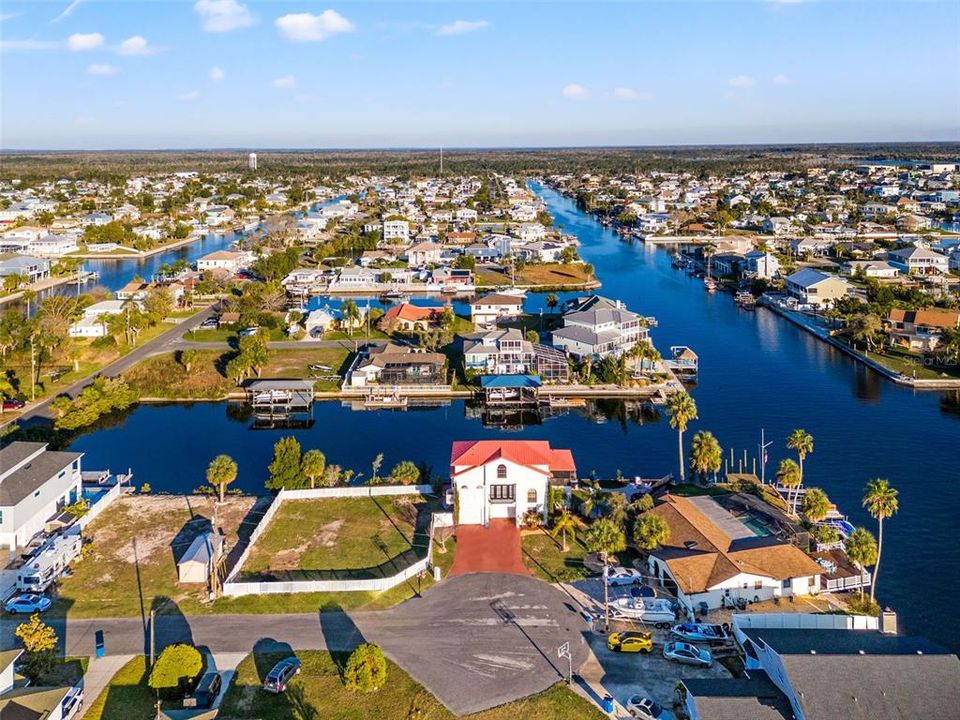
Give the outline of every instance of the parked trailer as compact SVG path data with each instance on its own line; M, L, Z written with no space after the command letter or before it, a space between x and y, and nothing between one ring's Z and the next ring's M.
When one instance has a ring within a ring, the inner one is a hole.
M17 589L26 592L42 593L56 581L73 559L81 554L82 539L78 531L49 537L18 571L17 580Z

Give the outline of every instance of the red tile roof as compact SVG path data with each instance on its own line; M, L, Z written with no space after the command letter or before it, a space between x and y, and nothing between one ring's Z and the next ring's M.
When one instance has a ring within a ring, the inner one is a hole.
M407 303L400 303L400 304L392 306L385 312L384 318L388 320L393 319L401 319L409 321L429 320L433 318L435 314L439 314L443 309L439 307L422 307Z
M548 468L550 472L576 472L576 467L571 451L566 449L552 449L547 441L502 441L484 440L482 441L454 441L451 453L451 474L455 474L454 467L477 467L499 459L504 459L533 469Z

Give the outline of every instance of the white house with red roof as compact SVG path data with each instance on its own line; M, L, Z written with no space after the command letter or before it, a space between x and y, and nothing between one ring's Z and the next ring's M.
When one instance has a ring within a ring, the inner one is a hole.
M535 512L546 521L548 513L549 486L554 485L565 485L576 480L576 468L571 450L551 448L548 441L517 440L505 441L455 441L452 447L450 468L451 482L457 497L458 524L486 524L495 519L512 519L519 525L526 513Z

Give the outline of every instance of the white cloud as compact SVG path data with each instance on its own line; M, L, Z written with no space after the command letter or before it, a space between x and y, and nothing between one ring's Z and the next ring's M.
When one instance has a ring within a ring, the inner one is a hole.
M209 76L211 80L216 81L221 81L224 77L224 72L221 68L217 67L213 67L209 72Z
M294 13L285 15L275 20L275 25L280 33L285 39L295 42L303 42L322 41L333 35L340 33L351 32L355 30L353 23L332 9L328 9L319 15L315 15L308 13Z
M777 74L771 79L774 85L782 86L789 85L791 81L787 75L783 74Z
M143 36L136 35L128 38L121 42L117 49L118 54L128 56L143 56L155 54L156 50L148 45L147 41Z
M67 46L70 51L87 51L95 49L103 45L105 41L104 35L98 33L76 33L69 36L67 40Z
M202 28L205 32L216 33L223 33L251 26L255 21L247 6L239 3L234 0L198 0L194 5L194 10L202 17Z
M569 99L578 100L584 100L589 98L591 93L589 89L577 83L572 83L565 86L562 90L563 96Z
M728 80L727 83L730 87L738 89L748 89L753 87L756 85L756 81L752 76L746 75L738 75Z
M615 98L622 100L637 100L648 101L653 99L653 94L646 92L641 92L629 87L615 87L612 93Z
M192 102L196 101L200 99L200 92L197 90L193 90L182 94L177 97L178 100L185 102Z
M292 89L296 88L296 78L292 75L285 76L279 77L272 81L272 85L277 88L286 89Z
M442 36L453 36L466 34L485 29L491 26L489 22L485 20L474 21L460 20L456 20L455 22L442 26L438 29L436 34Z
M109 76L118 74L119 70L115 66L108 64L90 64L86 70L87 74L98 76Z
M71 15L73 11L84 0L72 0L64 10L56 17L50 22L56 23L65 18Z
M0 23L6 22L22 15L22 12L12 12L8 13L0 14Z

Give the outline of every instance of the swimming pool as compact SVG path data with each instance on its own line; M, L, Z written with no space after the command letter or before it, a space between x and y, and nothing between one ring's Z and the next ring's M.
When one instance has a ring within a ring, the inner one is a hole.
M100 498L111 489L108 487L91 486L82 488L82 497L88 501L92 505L96 503Z
M770 535L770 531L760 522L753 518L748 518L741 521L756 535L761 537Z

